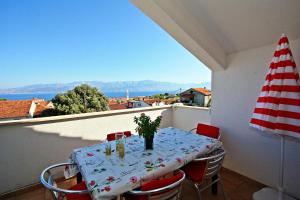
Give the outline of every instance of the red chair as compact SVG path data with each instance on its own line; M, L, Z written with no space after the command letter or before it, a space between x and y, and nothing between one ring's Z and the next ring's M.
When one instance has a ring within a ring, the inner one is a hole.
M124 134L126 137L131 137L132 136L131 131L125 131Z
M185 166L183 168L188 180L192 182L197 190L199 199L201 199L201 192L202 192L211 186L217 183L218 182L220 182L222 189L223 194L225 199L226 199L226 197L221 179L220 175L219 173L226 153L224 149L222 148L218 148L212 152L202 157L197 158ZM211 178L216 177L215 180Z
M66 167L75 164L69 163L59 163L61 164L56 164L48 167L44 170L43 171L40 176L40 181L46 188L50 190L55 200L64 199L64 198L68 200L91 200L89 193L85 184L85 182L81 182L67 189L58 188L56 183L52 176L53 173L58 170L59 167Z
M89 194L76 194L68 193L70 194L66 194L66 196L65 196L67 200L91 200L91 198ZM76 191L81 190L83 191L88 189L87 188L85 182L83 182L85 181L81 182L69 188L68 190L72 190Z
M198 122L197 128L191 129L190 132L194 130L196 130L196 133L200 135L202 135L213 138L220 140L221 136L220 129L217 127L210 125L199 123Z
M115 140L115 133L109 133L111 134L107 134L107 141L111 141Z
M119 132L107 134L107 141L113 141L119 138L117 138L118 136L116 135L120 134L121 135L122 134L126 137L130 137L132 135L131 132L132 131L127 131L123 132Z
M183 182L185 178L185 174L183 171L179 170L175 172L174 172L173 176L166 178L151 181L142 185L139 189L133 190L124 194L123 197L127 200L142 200L159 199L163 200L170 199L180 199L182 182Z

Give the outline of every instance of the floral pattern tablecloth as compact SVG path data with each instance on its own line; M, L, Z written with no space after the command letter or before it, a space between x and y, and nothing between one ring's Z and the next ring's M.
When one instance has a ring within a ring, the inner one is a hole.
M125 158L121 159L115 150L110 156L105 156L105 144L103 143L74 150L71 156L71 162L77 163L78 169L86 182L88 188L91 192L91 196L95 200L109 199L113 197L138 187L145 181L150 180L175 170L181 167L191 161L195 158L204 154L222 145L220 141L188 132L175 128L164 128L159 130L154 139L154 150L144 150L144 139L138 136L133 136L126 138L125 147ZM112 149L115 149L115 141L112 141Z

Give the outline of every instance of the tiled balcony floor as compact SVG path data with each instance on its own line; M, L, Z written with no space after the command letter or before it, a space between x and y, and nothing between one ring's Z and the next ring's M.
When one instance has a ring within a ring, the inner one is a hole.
M263 187L263 185L245 177L233 172L226 169L222 169L221 174L223 180L226 196L227 194L227 199L234 200L251 200L253 192L257 191ZM50 192L43 188L40 188L33 191L27 192L23 194L17 194L6 198L0 197L0 199L11 200L52 200L52 196L51 196ZM186 182L183 187L183 191L182 198L184 200L197 200L197 195L196 191L190 184ZM209 188L203 194L203 199L214 200L223 200L223 197L220 186L219 188L218 195L212 195ZM67 184L66 182L62 184Z

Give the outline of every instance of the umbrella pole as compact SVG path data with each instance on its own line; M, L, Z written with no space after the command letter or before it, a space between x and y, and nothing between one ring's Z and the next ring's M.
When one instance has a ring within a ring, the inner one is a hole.
M280 160L279 177L278 194L278 199L281 200L283 199L283 188L284 172L284 146L285 144L284 137L285 136L281 135L281 147L280 152L281 150L280 154L281 156Z
M279 174L279 178L278 189L276 190L272 188L266 187L258 191L253 194L253 200L296 200L296 199L287 195L283 193L283 189L284 171L284 153L285 139L283 135L280 135L281 139L280 152L280 159Z

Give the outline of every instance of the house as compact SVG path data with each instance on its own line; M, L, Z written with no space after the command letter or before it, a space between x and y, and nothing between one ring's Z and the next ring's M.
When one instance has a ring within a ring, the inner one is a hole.
M177 99L168 99L162 100L154 98L140 97L136 97L140 100L133 100L115 99L110 99L109 102L109 106L110 110L118 110L132 108L150 107L150 106L154 107L155 106L162 106L171 104L177 101L175 100Z
M209 104L211 97L211 92L205 88L191 88L181 93L180 94L180 102L185 103L191 105L197 105L203 107L207 107Z
M149 107L151 106L147 103L141 100L132 100L116 99L110 99L109 102L109 106L110 110L117 110L133 108Z
M52 103L53 102L49 102L42 99L33 99L31 100L10 100L0 101L0 121L10 120L15 119L13 120L20 119L24 119L28 118L39 117L44 110L54 107Z
M145 107L149 107L151 106L143 101L131 100L129 100L128 103L128 108L140 108Z

